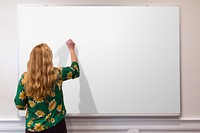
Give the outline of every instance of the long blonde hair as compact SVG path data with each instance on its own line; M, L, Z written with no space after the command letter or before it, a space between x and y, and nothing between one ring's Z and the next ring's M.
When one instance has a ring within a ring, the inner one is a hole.
M25 85L27 96L29 96L35 99L39 99L44 98L49 94L52 88L53 84L56 79L56 74L53 66L52 57L52 52L48 45L44 43L41 43L33 48L30 55L30 58L27 64L27 72L25 76L27 80L26 81Z

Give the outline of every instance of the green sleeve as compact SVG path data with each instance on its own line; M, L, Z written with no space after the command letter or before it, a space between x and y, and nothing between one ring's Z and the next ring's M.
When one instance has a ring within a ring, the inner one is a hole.
M18 85L16 95L14 99L15 104L17 108L17 109L21 110L25 110L27 105L28 99L26 95L25 89L24 88L24 84L23 86L22 81L24 77L23 75L22 75L18 83Z
M61 76L63 81L66 80L72 79L76 78L80 76L80 71L79 66L77 62L72 62L71 66L67 67L62 67L61 75L63 76Z

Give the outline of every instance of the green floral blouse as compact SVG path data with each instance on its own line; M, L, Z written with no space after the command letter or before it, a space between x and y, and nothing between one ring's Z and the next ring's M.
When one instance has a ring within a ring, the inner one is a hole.
M16 107L20 110L26 110L26 126L27 130L35 132L42 131L50 128L54 126L58 123L65 117L66 111L63 99L62 82L66 80L73 79L79 77L80 73L79 66L77 62L72 62L71 66L70 67L66 67L58 68L59 74L59 75L58 79L54 85L54 87L48 96L44 99L34 99L30 97L27 96L24 88L25 78L24 80L24 75L23 73L19 81L16 95L14 100Z

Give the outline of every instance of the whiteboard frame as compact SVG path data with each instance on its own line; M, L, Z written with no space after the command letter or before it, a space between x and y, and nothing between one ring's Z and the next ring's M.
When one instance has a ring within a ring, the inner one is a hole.
M17 7L17 25L20 25L19 24L19 9L22 7L48 7L61 6L59 7L67 6L65 7L70 6L68 7L78 6L82 7L87 6L91 7L94 6L104 6L106 7L111 6L116 7L114 6L131 7L135 7L139 6L144 7L166 7L178 7L179 9L179 31L179 38L178 51L178 55L177 55L179 60L178 65L179 63L179 72L178 70L179 76L179 93L180 91L179 100L180 101L179 106L180 112L178 113L100 113L96 114L92 113L68 113L67 112L66 117L181 117L182 115L182 105L181 84L181 20L180 22L181 18L180 5L174 5L176 4L169 5L171 4L166 5L162 5L156 4L157 5L144 4L140 4L136 5L136 4L131 5L113 4L97 4L99 5L93 4L69 4L65 5L55 4L18 4ZM19 110L18 109L17 116L20 118L24 118L25 116L25 111ZM18 52L19 50L19 34L17 36ZM19 27L17 26L17 33L19 33ZM20 77L19 69L18 67L18 77ZM19 63L19 58L18 61ZM19 67L19 65L17 66ZM19 53L18 54L19 56Z

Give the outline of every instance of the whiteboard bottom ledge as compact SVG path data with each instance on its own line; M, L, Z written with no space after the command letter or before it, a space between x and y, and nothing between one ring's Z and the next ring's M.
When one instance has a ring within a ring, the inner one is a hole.
M67 113L67 115L65 116L70 117L131 117L129 116L134 117L166 117L164 116L169 117L180 117L181 115L181 113L100 113L96 114L92 113ZM25 111L18 111L18 116L20 117L24 117L25 115Z
M169 116L176 117L181 116L181 114L179 113L162 113L164 114L156 113L126 113L128 114L120 113L101 113L97 114L87 113L68 113L67 116L70 117L104 117L102 116L109 117L124 117L128 116L139 117L166 117L164 116L171 117Z

